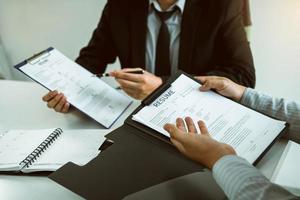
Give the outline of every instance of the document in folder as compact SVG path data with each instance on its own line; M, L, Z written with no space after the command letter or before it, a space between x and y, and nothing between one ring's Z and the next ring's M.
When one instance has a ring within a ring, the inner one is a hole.
M65 95L70 103L77 108L94 119L107 128L111 127L112 125L129 106L132 102L130 98L114 89L85 69L69 59L57 50L50 47L49 49L39 54L38 56L31 58L16 66L16 68L51 91L57 90Z
M177 118L190 116L195 121L204 120L212 137L218 141L224 143L231 145L236 151L238 155L253 163L257 160L260 156L278 136L285 127L285 122L273 119L241 105L214 92L200 92L199 89L201 85L197 82L187 76L182 74L172 83L170 87L149 105L146 106L133 116L133 120L143 124L153 129L166 136L170 136L162 127L167 123L175 123Z

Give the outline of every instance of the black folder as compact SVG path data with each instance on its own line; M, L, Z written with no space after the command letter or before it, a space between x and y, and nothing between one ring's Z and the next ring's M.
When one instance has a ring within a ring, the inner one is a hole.
M179 77L182 73L180 72L170 79L147 98L141 104L125 122L123 126L110 133L106 137L114 142L113 144L103 151L93 160L84 166L80 167L72 163L69 163L57 171L51 174L49 178L87 199L105 199L113 200L122 199L131 194L167 181L190 174L197 172L201 174L207 174L200 177L206 177L201 181L211 183L209 187L198 189L205 191L209 190L212 191L209 198L204 194L202 199L224 199L225 195L214 181L209 171L200 165L188 159L179 153L171 144L169 138L139 123L132 120L132 116L146 105L150 104L153 100L160 96L164 91L170 87L171 83ZM188 196L189 189L180 189L181 197ZM186 188L189 186L183 184L181 188ZM211 198L212 194L215 198Z
M133 120L132 116L141 110L144 106L149 105L168 89L172 86L171 85L179 76L183 74L193 79L192 76L180 71L143 101L139 107L126 119L123 126L105 136L114 143L101 153L93 160L85 166L81 167L77 166L72 163L69 163L49 176L53 180L83 197L87 199L104 199L114 200L121 199L127 196L127 199L140 197L138 192L142 190L147 191L142 194L148 194L149 191L160 191L165 197L170 194L164 190L153 186L178 178L184 181L175 181L175 184L171 183L166 185L172 185L179 194L177 199L182 199L179 197L190 197L188 200L199 199L199 191L212 191L212 193L203 193L202 199L224 199L225 196L213 179L210 172L200 165L186 158L177 151L171 143L169 138L158 132L144 125ZM193 173L200 173L204 183L209 183L208 187L203 184L198 186L198 193L193 196L189 194L190 188L189 184L184 184L184 182L196 182L186 180L182 177ZM270 144L254 163L255 166L284 132L284 129ZM144 190L150 187L155 188L154 190ZM138 195L129 196L134 193Z
M199 200L203 199L208 200L222 199L224 195L217 187L216 189L216 184L210 173L204 173L199 172L173 179L138 192L127 196L123 200L151 200L155 199L160 200L160 199L167 200Z

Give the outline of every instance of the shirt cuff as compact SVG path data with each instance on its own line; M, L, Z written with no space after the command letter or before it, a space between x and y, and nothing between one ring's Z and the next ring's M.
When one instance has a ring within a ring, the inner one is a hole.
M247 107L250 106L253 100L253 96L254 98L257 94L257 91L253 90L255 89L250 88L246 88L246 89L240 100L240 103L243 105Z
M225 156L217 161L213 167L212 172L214 178L218 184L222 189L229 199L235 199L237 194L246 186L250 179L257 178L261 178L266 180L266 178L254 167L244 159L241 158L237 156L229 155L230 156Z

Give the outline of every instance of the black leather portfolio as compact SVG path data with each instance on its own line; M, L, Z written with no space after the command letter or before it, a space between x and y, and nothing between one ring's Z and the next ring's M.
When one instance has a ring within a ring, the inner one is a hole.
M204 175L198 176L204 183L210 183L209 187L203 184L195 196L199 200L199 191L211 191L209 196L204 192L202 199L223 199L226 197L214 181L210 172L200 165L186 158L182 155L170 144L170 139L139 123L132 120L132 115L130 115L123 126L110 133L106 137L114 142L113 144L103 151L93 160L84 166L80 167L72 163L69 163L50 175L49 178L87 199L94 199L113 200L122 199L129 195L164 182L196 172ZM151 95L146 99L142 103L133 114L137 112L166 90L170 85L180 74L180 72L165 84L159 88ZM192 197L190 188L190 184L185 184L184 177L181 182L176 182L176 187L181 187L177 199L182 199L178 197ZM162 187L161 191L165 191Z
M204 173L198 172L191 174L173 179L157 185L148 188L143 190L136 193L131 194L124 198L124 200L151 200L155 199L160 200L160 199L167 200L188 200L192 199L199 200L203 199L208 200L223 199L224 195L222 191L216 187L216 184L213 178L211 173Z
M129 199L187 199L191 200L196 199L224 199L225 196L213 179L210 172L200 165L186 158L177 151L170 141L168 137L132 119L132 116L148 105L155 105L156 100L170 88L172 83L184 73L179 71L176 75L172 77L142 102L140 106L126 119L123 126L117 129L106 136L113 144L100 153L97 157L86 165L82 167L69 163L57 171L50 175L51 179L64 186L74 192L87 199L94 199L115 200L124 198ZM253 163L256 164L280 136L276 134L274 140L267 142L269 144ZM197 176L189 175L196 172ZM184 74L190 78L193 79L190 75Z

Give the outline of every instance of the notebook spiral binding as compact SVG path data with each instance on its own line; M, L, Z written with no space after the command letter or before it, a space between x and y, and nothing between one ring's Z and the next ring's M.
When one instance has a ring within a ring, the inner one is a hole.
M63 130L59 128L58 128L50 134L34 151L27 156L24 160L20 162L21 170L28 167L34 163L35 161L48 147L62 134Z

